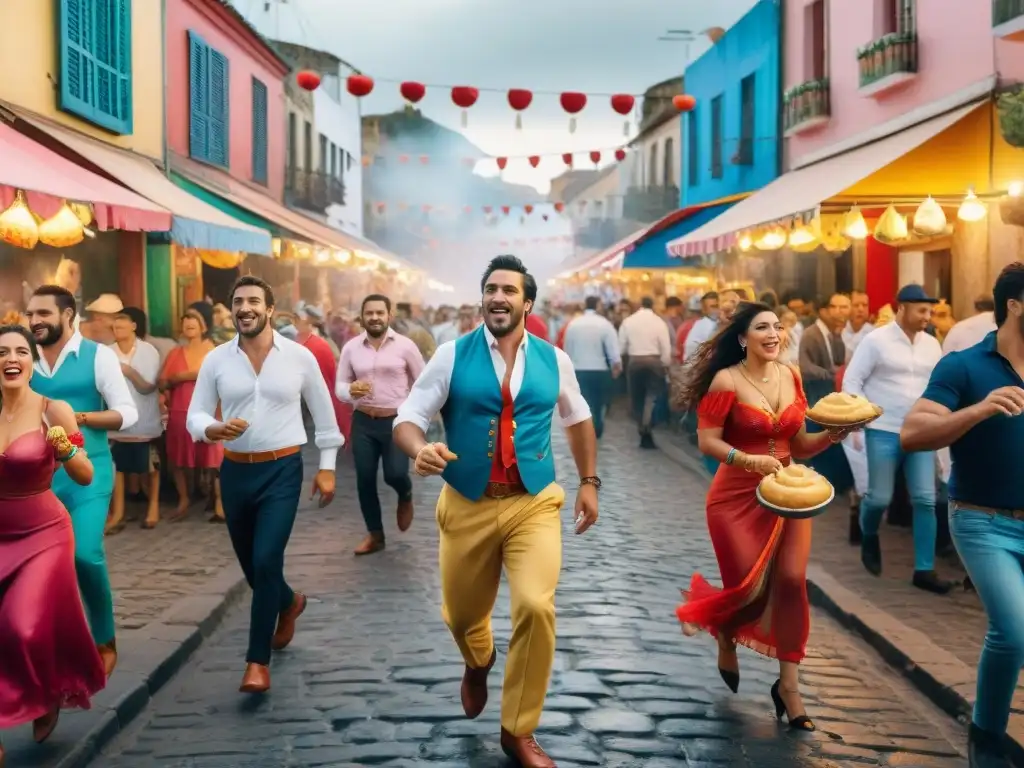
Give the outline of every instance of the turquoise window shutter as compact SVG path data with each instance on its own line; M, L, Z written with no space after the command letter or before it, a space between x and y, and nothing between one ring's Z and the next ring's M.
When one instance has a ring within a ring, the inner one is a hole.
M189 111L190 116L189 141L189 153L192 158L205 162L210 162L209 79L209 48L199 35L189 31L189 67L190 71L189 92L190 96Z
M254 77L252 83L252 178L256 183L268 184L268 93L266 85Z
M133 130L131 0L59 0L59 37L60 63L59 108L115 133L131 134Z
M224 55L213 49L209 49L209 81L210 85L209 98L209 137L209 162L225 167L229 167L229 106L230 102L229 83L229 61Z

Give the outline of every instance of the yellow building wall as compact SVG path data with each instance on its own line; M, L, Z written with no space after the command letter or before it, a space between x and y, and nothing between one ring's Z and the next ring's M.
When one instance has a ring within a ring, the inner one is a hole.
M161 0L132 0L133 135L120 136L96 127L58 109L59 53L59 37L57 11L59 0L2 0L0 7L0 100L22 107L109 143L162 161L164 144L163 85L164 41L162 23Z

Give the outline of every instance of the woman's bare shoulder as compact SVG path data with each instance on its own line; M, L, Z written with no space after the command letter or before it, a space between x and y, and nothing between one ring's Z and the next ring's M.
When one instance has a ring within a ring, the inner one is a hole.
M722 391L728 391L735 392L736 390L734 377L732 371L732 367L720 370L716 373L709 387L709 392Z
M44 411L47 422L50 426L59 426L63 427L69 432L73 429L77 430L77 424L74 412L70 405L66 402L61 400L48 400Z

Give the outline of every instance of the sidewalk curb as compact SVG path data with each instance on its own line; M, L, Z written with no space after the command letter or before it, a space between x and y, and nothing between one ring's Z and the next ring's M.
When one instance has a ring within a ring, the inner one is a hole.
M824 610L845 627L858 635L874 649L883 660L900 672L913 686L936 706L966 727L971 721L972 706L970 699L975 693L975 670L931 641L926 635L910 627L844 587L820 565L813 562L807 568L808 597L813 605ZM707 473L695 458L677 446L667 444L662 440L656 444L665 456L685 469L707 478ZM1006 747L1015 766L1024 768L1024 725L1010 720Z
M120 655L118 665L106 688L93 699L93 708L61 722L72 732L64 739L54 739L54 748L75 741L59 759L54 754L48 762L45 755L38 755L41 760L38 764L53 768L85 768L101 750L143 712L150 700L181 668L216 628L248 586L237 565L232 564L210 579L194 594L179 600L157 619L141 629L124 631L118 637ZM44 750L46 746L33 748Z

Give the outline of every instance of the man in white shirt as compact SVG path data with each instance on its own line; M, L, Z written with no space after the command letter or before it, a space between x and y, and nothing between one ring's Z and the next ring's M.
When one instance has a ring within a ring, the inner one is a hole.
M160 465L153 441L163 432L157 385L160 369L160 355L156 348L145 341L147 319L145 313L137 307L125 307L114 317L112 329L115 341L110 347L117 355L138 413L138 421L130 427L110 434L112 456L116 472L110 516L107 522L106 535L114 535L124 529L126 476L143 476L148 479L148 510L142 527L153 529L159 520Z
M853 477L854 486L849 531L850 544L857 545L861 544L861 534L859 520L860 500L867 491L868 483L868 468L863 433L854 433L843 439L842 446ZM869 321L870 313L868 296L865 292L855 291L850 295L851 303L849 318L842 333L846 356L845 363L849 363L858 345L875 327Z
M41 353L31 383L33 390L45 397L69 403L75 412L86 450L95 469L91 485L81 486L70 479L62 466L53 477L52 489L68 511L74 528L76 569L80 588L93 635L108 675L112 673L117 661L113 601L103 544L104 530L114 483L114 470L107 433L131 427L138 418L137 410L121 371L120 363L112 349L85 338L71 327L78 311L74 297L66 288L46 284L36 289L28 303L26 316Z
M974 303L975 315L958 322L949 330L942 344L942 350L944 355L957 351L962 351L982 341L986 336L997 328L994 316L994 299L990 296L979 296Z
M611 322L597 312L600 300L596 295L585 298L584 313L566 327L563 343L563 348L573 364L583 396L591 410L596 437L600 439L603 433L605 411L608 404L613 380L621 374L622 362L616 331Z
M329 391L313 353L274 331L270 322L275 305L272 288L258 276L246 275L237 280L231 292L231 307L238 336L208 353L201 366L185 424L195 441L224 442L225 450L220 476L227 527L241 567L253 591L247 664L240 691L259 694L269 690L271 651L284 649L294 637L296 620L306 607L306 596L291 589L283 575L284 556L297 511L303 476L301 448L307 441L300 405L304 399L315 424L315 444L320 450L319 470L313 481L313 494L319 494L321 509L331 502L334 493L337 450L343 445ZM215 418L219 403L223 421Z
M861 340L874 330L874 325L869 322L870 314L868 294L855 290L850 297L850 306L849 317L842 332L842 337L846 350L846 362L848 363Z
M641 301L641 308L623 321L619 329L619 342L621 356L628 356L627 374L633 413L639 424L640 447L650 449L655 447L651 431L655 405L665 390L667 373L671 364L672 352L671 334L667 323L653 311L654 302L652 297L644 297Z
M885 412L864 431L869 471L868 488L861 501L860 522L862 533L861 558L866 570L880 576L882 568L879 528L882 517L892 500L897 470L902 466L913 509L914 568L913 583L918 588L938 594L947 594L951 584L939 578L934 569L937 532L936 505L936 457L933 451L904 453L900 445L900 431L907 414L926 388L932 371L943 355L938 341L926 332L936 300L928 296L921 285L903 286L896 297L900 308L893 322L875 330L861 341L845 373L843 389L849 393L864 396Z
M712 312L698 320L694 325L686 339L684 347L683 362L690 360L697 352L702 344L711 339L719 329L728 324L734 314L740 300L738 292L734 290L725 290L718 293L718 312Z

